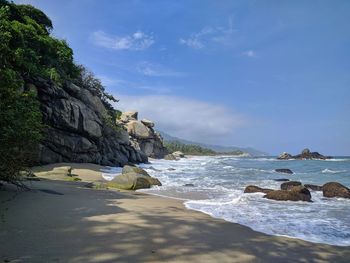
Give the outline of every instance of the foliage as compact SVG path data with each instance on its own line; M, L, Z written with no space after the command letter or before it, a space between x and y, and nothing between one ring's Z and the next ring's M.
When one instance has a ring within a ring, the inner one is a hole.
M173 141L169 142L164 142L164 145L170 153L171 152L180 151L188 155L215 155L218 154L214 151L210 149L204 148L200 146L196 145L186 144L176 141Z
M34 79L38 77L46 78L59 83L63 80L75 78L79 72L73 61L73 53L65 41L56 39L49 35L52 28L52 22L43 12L29 5L17 5L4 0L0 0L0 179L15 183L20 175L20 171L30 164L33 159L35 150L41 137L42 119L35 90L29 88Z

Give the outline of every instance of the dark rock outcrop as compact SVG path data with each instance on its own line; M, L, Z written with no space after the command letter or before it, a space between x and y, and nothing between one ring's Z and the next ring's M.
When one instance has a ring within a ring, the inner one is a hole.
M302 201L311 202L311 196L310 191L306 188L302 186L296 186L288 190L278 190L272 191L268 193L263 197L265 198L280 201Z
M160 134L154 130L154 124L152 121L145 119L138 121L138 112L134 111L123 112L117 122L118 123L126 128L130 137L129 138L134 148L139 150L143 152L147 156L153 158L162 158L168 153L166 149L163 144L163 140Z
M275 190L271 189L263 188L261 188L257 186L251 185L250 185L246 187L244 191L244 193L254 193L259 192L264 193L268 193Z
M300 186L302 185L301 182L294 181L290 181L288 182L282 183L280 187L281 187L281 190L290 190L292 188L296 186Z
M304 186L309 189L315 191L322 191L323 187L321 186L310 184L305 184Z
M335 182L331 182L324 184L322 187L323 192L323 196L328 197L337 197L346 198L350 198L350 189L343 185L339 183Z
M276 172L282 173L293 174L293 173L294 172L289 169L283 168L279 168L281 169L275 169Z
M293 156L291 154L284 152L278 156L280 157L276 158L280 160L297 159L304 160L317 159L326 160L324 159L329 159L333 158L329 156L325 156L317 152L312 152L308 149L306 148L300 154Z
M122 128L117 129L108 123L108 112L102 100L88 89L80 87L72 83L67 82L59 86L48 80L37 78L32 83L37 92L41 110L43 115L43 122L46 128L44 138L38 150L38 163L44 164L62 162L86 162L104 165L119 166L129 163L134 163L147 162L147 156L141 151L134 148L130 143L128 133Z

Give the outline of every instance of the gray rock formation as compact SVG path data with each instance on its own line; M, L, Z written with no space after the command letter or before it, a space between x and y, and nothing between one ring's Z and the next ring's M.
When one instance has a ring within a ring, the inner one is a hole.
M62 162L86 162L104 165L119 166L129 163L134 163L147 162L147 156L141 151L134 148L131 144L127 131L121 128L118 129L109 124L108 112L104 104L98 96L93 94L87 89L79 87L69 82L66 83L61 86L57 86L48 80L37 78L31 84L36 88L45 126L45 136L38 150L38 162L44 164Z
M167 150L163 144L163 140L160 134L153 129L154 125L152 121L145 119L138 121L138 112L134 111L129 111L123 113L117 121L117 123L125 127L130 137L129 137L134 148L139 150L143 152L147 156L153 158L163 158L167 154Z
M324 159L329 159L333 158L329 156L325 156L317 152L312 152L308 149L306 148L300 154L293 156L291 154L284 152L283 153L279 155L277 159L281 160L296 159L304 160L317 159L326 160Z
M323 196L328 197L337 197L346 198L350 198L350 189L343 185L339 183L335 182L331 182L327 183L322 186Z

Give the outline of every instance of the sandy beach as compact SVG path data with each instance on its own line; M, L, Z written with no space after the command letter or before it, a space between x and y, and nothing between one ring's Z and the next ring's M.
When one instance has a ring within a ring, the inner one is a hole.
M186 209L180 200L159 197L137 192L91 189L86 187L87 182L103 180L98 165L69 164L76 168L72 171L80 177L82 182L69 182L58 180L41 179L41 181L30 181L26 183L32 191L20 191L14 186L5 185L0 188L0 262L165 262L348 262L350 255L350 248L311 243L296 239L271 236L256 232L247 227L213 218L205 214ZM52 169L55 165L40 168L45 171Z

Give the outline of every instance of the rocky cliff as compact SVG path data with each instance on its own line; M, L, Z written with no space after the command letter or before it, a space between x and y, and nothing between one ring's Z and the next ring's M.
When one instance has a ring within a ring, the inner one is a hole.
M42 142L39 146L39 155L37 159L39 163L74 162L86 162L104 165L122 166L128 163L138 163L147 161L147 156L141 151L132 146L127 131L121 127L111 124L112 119L100 98L87 89L78 86L70 82L67 82L59 86L48 80L37 78L29 85L32 90L36 90L39 100L45 126L45 136Z
M149 157L154 158L163 158L168 152L163 144L163 140L160 134L154 130L154 123L151 121L146 119L138 120L138 112L134 111L123 112L117 122L118 123L126 128L129 134L131 142L134 148L143 152Z

